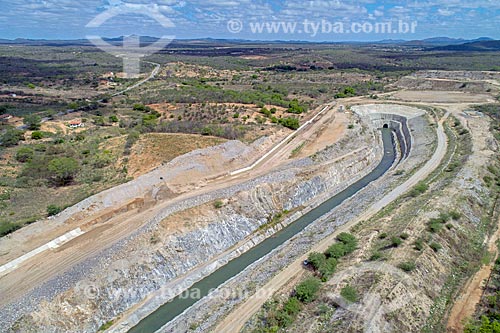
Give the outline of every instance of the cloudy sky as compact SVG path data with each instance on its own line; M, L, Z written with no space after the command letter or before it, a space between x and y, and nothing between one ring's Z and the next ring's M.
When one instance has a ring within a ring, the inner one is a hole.
M485 36L500 39L500 0L331 0L327 1L275 0L159 0L155 1L133 0L0 0L0 38L71 39L92 35L112 37L125 35L174 36L180 39L202 37L281 40L340 41L352 40L415 39L440 36L474 38ZM266 23L281 24L288 23L295 24L293 32L281 29L269 31ZM391 33L373 32L377 23L392 22ZM414 32L407 33L404 24L417 24ZM305 20L316 26L316 34L312 26L304 27ZM264 29L259 31L258 24L264 24ZM354 34L351 30L354 23L357 28ZM332 32L328 23L336 27Z

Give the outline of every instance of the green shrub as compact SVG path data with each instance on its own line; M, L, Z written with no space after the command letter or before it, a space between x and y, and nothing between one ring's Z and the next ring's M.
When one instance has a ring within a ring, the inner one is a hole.
M286 127L293 130L297 130L300 126L299 120L296 118L290 117L286 117L288 118L282 118L278 120L278 123L285 127Z
M310 253L308 257L308 261L315 270L318 270L321 266L325 265L327 259L325 255L326 254L321 253L314 252Z
M354 288L349 285L348 285L343 288L342 288L340 293L342 297L346 300L351 303L354 303L358 301L359 297L357 292L355 288Z
M438 233L443 227L444 226L440 223L436 222L429 222L428 227L428 231L432 233Z
M295 297L290 297L287 302L284 304L283 309L286 313L293 317L299 314L301 310L302 306L302 305L299 300Z
M290 101L288 111L290 113L296 114L300 114L306 111L305 107L301 105L297 99L293 99L295 100Z
M347 251L345 245L342 243L337 243L330 246L325 253L328 257L338 259L346 255Z
M400 236L401 239L403 240L407 240L409 238L409 234L407 233L402 233Z
M0 237L2 237L11 233L21 228L22 227L18 224L16 224L8 222L0 222Z
M356 95L356 90L352 87L349 86L342 89L336 94L334 96L335 99L340 98L352 97Z
M384 232L385 233L381 233L379 236L379 239L384 239L388 237L388 234Z
M376 261L383 258L383 256L381 252L377 251L375 252L370 256L369 260L372 261Z
M29 130L39 130L41 126L41 117L37 115L33 114L31 114L26 116L25 116L23 120L24 124L26 125Z
M223 202L220 200L218 200L214 202L214 207L217 209L219 209L223 207Z
M133 105L133 110L138 111L145 112L147 109L148 108L144 105L139 103L137 103Z
M439 243L435 242L434 242L430 244L430 247L435 251L433 252L437 252L442 249L442 247Z
M99 327L98 332L103 332L109 329L114 323L114 321L112 320L109 321L103 324Z
M429 188L429 187L426 183L422 182L420 182L410 191L409 195L412 197L416 197L426 192Z
M401 238L394 236L395 237L391 237L390 244L391 247L399 247L403 242Z
M157 125L157 121L158 117L156 115L152 114L147 114L142 117L142 125L146 127L153 127Z
M491 319L491 322L490 319L486 316L482 316L480 321L472 321L466 324L464 329L464 333L495 333L500 332L500 324L497 320Z
M416 266L415 262L409 261L401 263L397 266L401 269L406 272L410 272L414 270L416 267Z
M11 191L7 190L2 191L4 192L0 192L0 201L10 200L11 196Z
M16 145L20 142L18 141L24 140L24 132L20 130L9 128L0 136L0 141L2 146L7 147L11 147Z
M462 215L458 212L456 211L451 211L449 214L453 220L457 220L456 221L460 219Z
M342 233L337 236L337 240L338 240L344 244L346 250L346 254L349 254L353 252L357 249L358 242L356 238L352 235L348 233Z
M424 248L424 243L422 239L417 239L414 244L414 249L418 251L422 251Z
M51 179L58 185L65 185L72 181L75 175L76 175L80 168L78 162L74 158L62 157L60 158L56 158L50 161L48 165L48 170L50 174Z
M34 150L38 152L45 152L47 150L47 146L43 144L35 144L34 146Z
M34 140L39 140L43 139L44 135L43 132L39 131L33 131L31 135L31 138Z
M447 213L441 212L437 219L438 220L442 223L446 223L447 222L451 219L451 215Z
M443 227L446 222L450 220L450 215L443 213L441 213L438 218L433 218L429 220L428 225L428 230L433 233L436 233L440 231Z
M54 205L49 205L47 208L47 212L48 216L53 216L59 214L63 209L61 207Z
M321 284L320 280L316 278L308 278L297 286L295 290L296 295L298 300L299 300L304 303L309 303L315 300Z
M320 275L323 282L327 281L332 277L335 272L337 265L337 260L334 258L328 258L325 263L318 268L318 271Z
M22 163L24 163L28 162L32 160L34 156L34 151L32 148L28 147L21 147L23 148L19 148L16 153L16 160Z

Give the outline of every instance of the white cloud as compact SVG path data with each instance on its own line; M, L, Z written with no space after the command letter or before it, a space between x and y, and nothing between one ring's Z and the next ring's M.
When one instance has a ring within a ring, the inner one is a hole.
M156 4L160 10L176 24L178 31L176 35L188 35L194 33L207 36L218 36L225 32L225 23L232 18L238 18L244 21L294 21L301 22L306 18L313 20L326 19L333 21L361 21L365 20L380 21L399 19L418 21L420 30L430 36L436 33L435 28L440 27L440 35L446 34L442 24L446 24L449 34L461 31L464 24L468 24L468 32L477 30L479 34L498 35L500 0L349 0L222 0L79 0L1 0L2 4L2 16L8 20L9 24L0 26L0 38L16 33L25 34L34 32L55 36L66 34L84 35L86 24L97 15L108 8L124 3L145 4ZM123 29L136 29L140 32L162 34L154 23L147 20L136 19L126 22L113 21L115 27L107 27L106 33L121 36Z
M442 16L451 16L455 14L455 12L451 10L447 9L438 9L438 14Z

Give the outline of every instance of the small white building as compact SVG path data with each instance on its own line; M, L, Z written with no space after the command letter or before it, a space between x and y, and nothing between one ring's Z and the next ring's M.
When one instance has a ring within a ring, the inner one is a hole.
M84 127L84 123L80 120L72 120L69 124L68 126L73 129Z

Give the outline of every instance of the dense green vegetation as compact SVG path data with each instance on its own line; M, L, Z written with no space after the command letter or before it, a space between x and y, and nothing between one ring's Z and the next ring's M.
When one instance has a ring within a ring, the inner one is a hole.
M332 245L323 253L318 253L314 252L309 255L308 260L309 263L315 271L319 278L323 281L329 280L334 273L337 266L337 260L355 251L358 244L356 239L353 235L346 233L342 233L336 238L339 242Z

